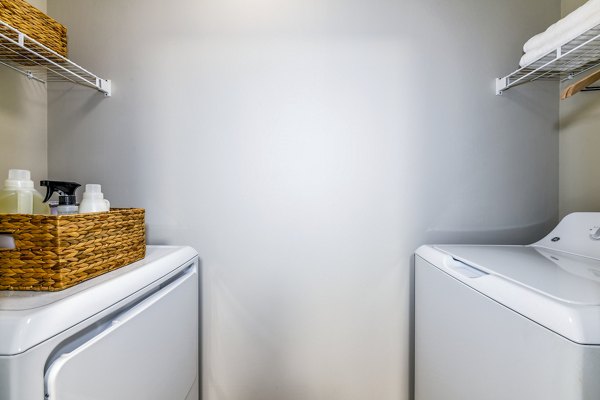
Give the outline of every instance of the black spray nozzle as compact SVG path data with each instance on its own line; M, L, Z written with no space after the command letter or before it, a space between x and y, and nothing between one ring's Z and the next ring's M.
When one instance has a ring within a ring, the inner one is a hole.
M59 205L68 204L76 204L75 190L82 185L74 182L52 181L44 180L39 182L41 186L46 186L47 190L46 195L43 202L46 202L50 199L54 192L59 192Z

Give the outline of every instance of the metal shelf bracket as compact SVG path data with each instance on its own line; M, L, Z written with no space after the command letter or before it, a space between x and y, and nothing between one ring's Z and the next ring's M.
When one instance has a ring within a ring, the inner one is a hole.
M496 94L497 95L502 95L503 91L507 86L507 77L503 77L505 78L496 78L495 82Z

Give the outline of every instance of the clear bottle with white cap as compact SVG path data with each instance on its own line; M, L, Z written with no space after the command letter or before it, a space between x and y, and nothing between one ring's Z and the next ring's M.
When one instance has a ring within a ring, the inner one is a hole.
M17 213L24 214L50 214L50 209L48 205L43 202L43 196L35 190L33 181L31 179L29 170L14 169L10 169L8 175L8 179L4 181L4 186L0 193L0 213L8 213L13 214Z
M79 206L79 213L106 212L110 210L110 204L108 200L104 198L103 194L101 191L101 185L97 184L86 184L85 188L85 192L83 194L82 200Z

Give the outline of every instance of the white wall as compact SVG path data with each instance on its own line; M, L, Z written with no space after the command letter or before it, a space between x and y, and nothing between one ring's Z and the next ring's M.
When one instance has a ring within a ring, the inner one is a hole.
M47 106L46 87L40 83L32 80L0 64L0 183L6 179L9 168L29 169L36 184L47 177ZM46 0L30 0L31 4L44 11L46 10Z
M600 148L600 136L598 132L598 123L600 116L600 97L598 92L583 92L560 102L560 144L559 181L560 215L563 216L571 212L580 211L600 211L600 170L597 166L597 161ZM562 0L563 15L567 14L583 4L585 0Z
M322 0L116 1L50 0L50 12L70 28L69 45L72 58L113 81L114 97L107 99L85 88L52 86L49 90L49 166L51 177L101 183L113 205L146 207L150 243L191 244L201 253L204 270L204 395L209 400L407 399L409 395L411 254L422 242L467 242L522 243L536 240L556 222L558 161L556 84L540 83L514 89L495 97L492 80L515 69L523 41L559 17L560 1Z

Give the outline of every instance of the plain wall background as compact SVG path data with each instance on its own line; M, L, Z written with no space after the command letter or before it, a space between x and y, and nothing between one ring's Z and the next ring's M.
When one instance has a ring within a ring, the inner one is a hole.
M35 184L39 187L39 181L47 178L48 161L47 156L47 106L46 87L0 64L0 184L7 178L8 168L30 169ZM30 3L41 10L46 12L46 0L31 0Z
M558 211L558 86L551 83L531 84L494 96L494 78L515 70L523 41L559 18L560 1L325 0L116 1L49 0L49 13L68 27L70 58L113 82L113 98L104 98L90 89L56 84L48 88L48 150L50 178L100 184L113 205L146 207L149 243L190 244L200 252L204 268L204 393L207 400L407 399L409 395L411 255L418 245L428 242L526 243L538 239L554 225Z

